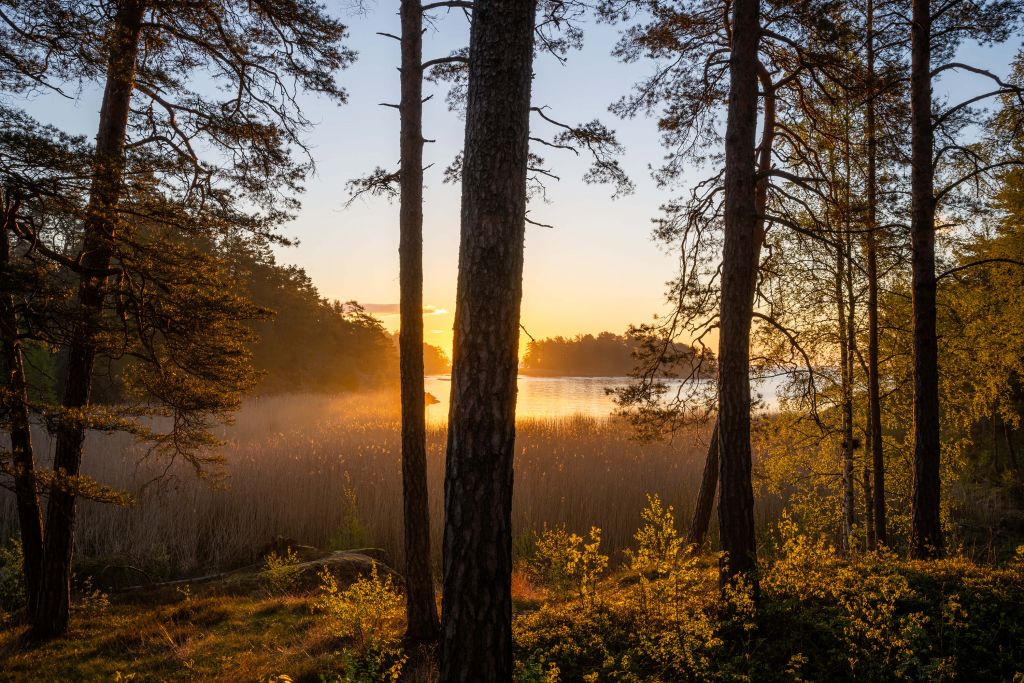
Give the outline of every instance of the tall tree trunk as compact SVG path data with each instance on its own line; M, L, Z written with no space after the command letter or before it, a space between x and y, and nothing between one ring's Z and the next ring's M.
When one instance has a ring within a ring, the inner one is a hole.
M529 123L535 0L482 0L475 4L469 51L469 76L463 170L461 229L445 491L441 683L511 680L513 664L511 646L511 515L520 310L522 283Z
M940 514L940 442L936 318L936 290L935 261L933 137L931 98L930 50L931 30L930 0L913 0L911 31L911 167L912 214L911 218L914 375L914 474L912 508L911 552L914 557L923 558L941 555L943 547Z
M872 490L872 503L874 542L869 544L870 550L887 544L885 489L885 474L881 414L879 367L878 279L877 248L878 243L877 206L877 161L876 94L874 11L874 0L867 0L867 61L868 93L865 120L867 143L867 167L866 190L867 211L866 256L866 272L868 292L867 312L868 322L868 443L873 481Z
M31 435L28 388L14 296L9 290L0 293L0 339L3 349L2 365L4 374L3 393L0 397L4 418L8 422L12 456L12 473L23 555L23 575L29 614L33 610L38 601L43 550L43 536L41 512L36 486L34 454ZM8 196L4 209L3 224L0 236L0 273L4 274L5 281L10 282L12 224L17 218L17 202Z
M719 426L716 418L708 448L701 484L695 506L694 512L686 538L686 547L696 554L701 550L706 540L714 505L714 501L717 489L719 472Z
M840 302L845 298L845 309L846 319L840 323L844 330L843 371L843 462L846 551L851 552L856 548L853 533L856 523L854 417L854 378L856 351L856 312L854 296L852 233L852 194L851 181L852 175L851 128L850 113L847 107L844 119L844 179L843 219L844 233L841 240L842 285L844 289L840 294Z
M741 574L756 580L756 550L751 473L749 343L760 239L758 233L759 218L756 204L755 140L758 106L758 49L760 32L758 0L735 0L733 7L732 43L730 61L730 87L725 145L724 224L719 349L719 438L720 484L719 513L721 543L724 554L721 570L723 582Z
M69 620L70 587L76 500L76 479L80 472L85 431L81 413L89 404L96 351L95 337L101 317L116 225L115 213L122 193L127 125L135 75L144 5L134 0L125 0L119 5L111 25L106 83L100 114L88 212L84 222L83 244L80 259L83 271L79 285L77 306L79 317L72 331L73 337L68 349L68 364L62 399L65 414L57 427L54 469L57 477L49 494L41 589L37 606L32 615L32 635L37 638L53 637L66 632Z
M423 186L422 81L422 9L420 0L402 0L400 10L402 30L401 51L400 156L400 306L401 324L399 341L400 353L402 426L402 452L407 620L406 641L412 643L433 642L438 638L439 629L431 564L429 508L427 478L423 346L422 190Z
M841 535L843 550L848 553L853 550L852 536L854 523L853 440L852 400L849 340L852 331L848 327L846 299L844 291L847 267L844 240L846 236L841 236L836 248L836 274L835 291L838 321L840 356L840 380L842 425L841 464L842 499L842 531Z

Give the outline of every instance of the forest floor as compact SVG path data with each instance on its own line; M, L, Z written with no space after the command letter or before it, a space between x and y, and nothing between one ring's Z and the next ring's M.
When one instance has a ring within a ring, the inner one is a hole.
M188 597L163 595L127 600L115 599L102 608L79 610L73 616L71 631L67 637L25 650L18 642L25 629L13 627L0 633L0 657L4 662L0 680L19 681L138 681L181 680L214 681L267 681L289 671L294 679L318 680L314 673L328 671L339 647L327 623L312 610L310 597L278 596L195 595Z
M753 591L741 586L721 593L713 556L639 572L624 570L604 575L547 574L548 588L538 587L542 573L525 567L514 574L516 682L740 680L766 681L915 680L1024 681L1024 555L998 567L975 564L962 558L913 563L882 553L845 560L823 545L796 538L762 572L756 608ZM116 595L88 594L79 597L69 637L26 649L20 642L24 628L10 625L0 631L0 681L336 681L433 680L437 671L432 654L401 649L402 600L386 577L375 575L346 587L290 588L286 573L280 582L234 585L217 582Z

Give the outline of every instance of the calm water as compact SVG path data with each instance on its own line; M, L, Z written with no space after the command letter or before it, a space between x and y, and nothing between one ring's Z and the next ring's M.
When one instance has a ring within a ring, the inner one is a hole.
M581 414L596 417L607 417L615 408L612 397L605 394L605 389L623 386L630 380L625 377L536 377L519 375L518 380L517 417L562 417ZM428 406L427 411L428 420L447 420L451 384L449 375L426 376L425 389L439 400L440 404Z
M536 377L519 375L518 382L517 417L562 417L580 414L595 417L608 417L615 408L613 397L606 394L606 389L626 386L631 379L624 377ZM427 407L427 419L431 421L443 421L447 419L450 391L450 375L435 375L426 377L425 384L426 391L438 399L440 403ZM761 387L759 391L770 405L774 403L774 393L782 382L774 383L772 387Z

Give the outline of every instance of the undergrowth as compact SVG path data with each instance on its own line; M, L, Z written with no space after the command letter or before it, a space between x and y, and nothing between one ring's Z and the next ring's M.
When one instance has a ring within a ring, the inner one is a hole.
M672 507L651 496L622 569L610 571L599 528L580 535L562 527L547 528L535 537L528 561L516 570L514 631L515 683L737 681L1024 681L1024 548L1002 565L982 565L960 556L934 561L907 561L887 551L846 555L784 516L759 569L759 594L742 584L720 588L715 555L694 556L683 546ZM17 648L19 628L0 629L0 656L6 659L0 680L150 680L244 680L333 681L436 680L432 662L424 670L402 646L403 598L389 571L375 567L370 574L346 586L325 572L319 591L309 595L259 591L262 597L211 595L208 588L174 593L153 604L125 603L115 595L110 604L82 605L71 637L26 652ZM288 558L279 558L268 570L288 572Z

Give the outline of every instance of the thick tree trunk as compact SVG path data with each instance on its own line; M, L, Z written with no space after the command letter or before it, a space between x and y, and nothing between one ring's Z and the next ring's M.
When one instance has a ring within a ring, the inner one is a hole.
M913 0L911 32L911 157L912 215L911 220L914 371L914 476L912 504L911 554L918 559L941 555L943 547L940 514L940 448L936 308L933 140L931 109L930 41L931 37L930 0Z
M755 580L756 560L751 472L749 347L758 255L760 244L755 163L755 138L757 126L758 88L759 0L736 0L733 4L733 30L730 63L730 87L725 145L724 225L719 348L719 438L720 484L719 513L721 543L724 554L721 570L724 582L740 574Z
M529 121L535 0L484 0L475 4L469 51L469 77L464 154L460 253L446 472L441 668L441 683L511 681L513 665L511 647L511 514L519 331L522 284Z
M701 484L695 506L694 512L686 538L686 547L692 552L699 552L703 547L706 540L714 505L714 501L717 490L719 471L719 432L718 423L716 419L708 447Z
M406 641L410 643L433 642L438 638L439 630L431 565L429 511L426 456L422 297L423 283L422 240L423 137L422 132L422 12L420 0L402 0L400 10L402 30L401 53L400 212L400 301L401 327L399 336L402 421L402 452L407 620Z
M867 315L868 321L867 359L868 369L868 449L870 454L872 485L873 538L869 538L869 549L887 545L885 490L885 474L881 415L879 365L878 280L877 247L878 243L877 206L877 143L876 116L874 4L872 0L867 1L867 47L868 93L865 120L867 143L867 167L866 192L868 229L865 240L867 285L868 289Z
M37 638L53 637L66 632L69 620L70 587L76 500L75 478L80 474L85 427L80 414L89 404L96 352L95 337L102 313L106 281L112 255L112 242L116 227L115 214L123 186L126 135L144 7L141 2L126 0L117 7L110 33L107 76L96 141L94 173L80 259L83 270L79 286L77 308L80 316L72 332L73 337L68 349L68 365L62 399L65 415L57 429L54 468L57 478L49 494L41 590L37 606L32 615L32 635Z
M34 454L31 436L28 388L15 301L11 292L5 290L0 296L0 339L3 351L2 363L4 375L3 393L0 399L5 420L8 424L12 457L11 463L23 556L23 575L29 614L33 610L38 600L43 549L43 537L41 511L36 486ZM10 223L16 219L17 208L15 203L6 207L0 238L0 273L9 274L11 265Z

